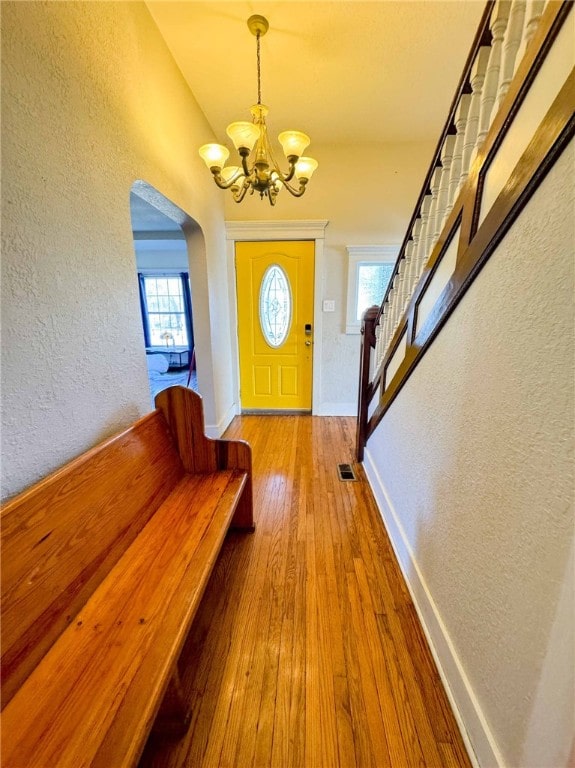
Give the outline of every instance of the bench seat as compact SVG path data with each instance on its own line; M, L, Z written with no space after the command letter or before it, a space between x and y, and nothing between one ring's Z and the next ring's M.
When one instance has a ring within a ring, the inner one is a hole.
M169 495L3 711L3 733L18 733L18 738L3 744L2 763L5 768L45 768L49 766L131 766L138 758L168 686L178 686L176 662L216 558L247 479L247 472L223 470L207 474L184 476Z

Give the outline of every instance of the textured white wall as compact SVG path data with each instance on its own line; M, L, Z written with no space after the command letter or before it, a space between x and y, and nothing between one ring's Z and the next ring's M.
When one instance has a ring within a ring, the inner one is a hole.
M573 548L574 518L574 224L573 145L561 157L484 268L399 395L367 446L370 474L414 590L427 589L421 612L435 612L430 630L437 649L451 641L462 679L466 676L470 701L474 696L504 764L514 768L561 768L567 764L573 738L575 680ZM447 676L458 671L446 655ZM480 733L470 733L481 753ZM443 624L445 637L434 631Z
M227 220L329 220L325 235L325 268L322 276L323 294L314 298L316 302L331 299L335 300L336 312L323 314L322 402L316 405L320 411L356 414L359 367L359 337L345 334L348 260L346 246L366 244L401 244L435 146L435 140L425 143L365 145L350 147L313 145L313 154L320 164L303 197L296 199L283 192L274 208L254 195L238 205L226 194L226 216Z
M189 263L201 296L194 308L206 397L206 422L218 423L231 405L227 287L220 277L226 270L222 196L205 171L196 148L211 132L143 3L35 3L2 2L2 496L9 496L150 409L141 328L130 215L130 189L135 180L144 179L187 213L201 226L191 235L195 250Z

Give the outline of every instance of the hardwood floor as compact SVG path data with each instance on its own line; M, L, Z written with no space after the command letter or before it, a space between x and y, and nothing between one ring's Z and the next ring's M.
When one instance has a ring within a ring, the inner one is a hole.
M141 761L142 768L217 768L225 766L267 768L372 768L422 766L449 768L471 766L363 471L358 467L359 482L342 482L337 477L336 463L353 463L356 419L301 416L243 416L235 419L225 437L247 439L253 447L255 535L229 534L186 646L181 672L193 713L189 732L180 740L151 737Z

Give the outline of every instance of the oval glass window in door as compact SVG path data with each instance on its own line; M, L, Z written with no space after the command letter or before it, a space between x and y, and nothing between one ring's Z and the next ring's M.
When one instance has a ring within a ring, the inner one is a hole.
M290 286L288 277L284 270L277 264L273 264L266 269L260 286L259 307L260 324L263 335L267 343L274 348L280 347L285 341L290 331L292 307Z

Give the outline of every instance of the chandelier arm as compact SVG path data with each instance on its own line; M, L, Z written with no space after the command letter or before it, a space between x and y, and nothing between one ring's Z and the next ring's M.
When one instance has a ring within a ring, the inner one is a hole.
M289 168L286 173L282 172L279 166L272 156L273 167L279 178L283 183L289 182L294 177L297 158L293 156L288 157L289 164Z
M301 179L299 189L296 189L289 184L285 181L283 182L286 189L295 197L300 197L305 193L307 183L307 179Z
M240 203L244 198L250 185L246 180L241 188L236 193L233 189L232 192L233 198L236 203Z
M217 186L222 189L226 190L233 186L237 180L239 178L245 174L241 171L239 171L227 182L223 181L220 173L216 169L216 171L212 170L214 180Z
M240 153L243 172L243 174L247 179L252 175L252 171L248 168L247 161L250 153L246 150L240 150L239 153Z
M294 177L296 164L298 157L293 155L288 156L289 167L286 173L282 171L275 157L268 138L266 148L272 169L277 175L279 180L283 183L289 182Z

